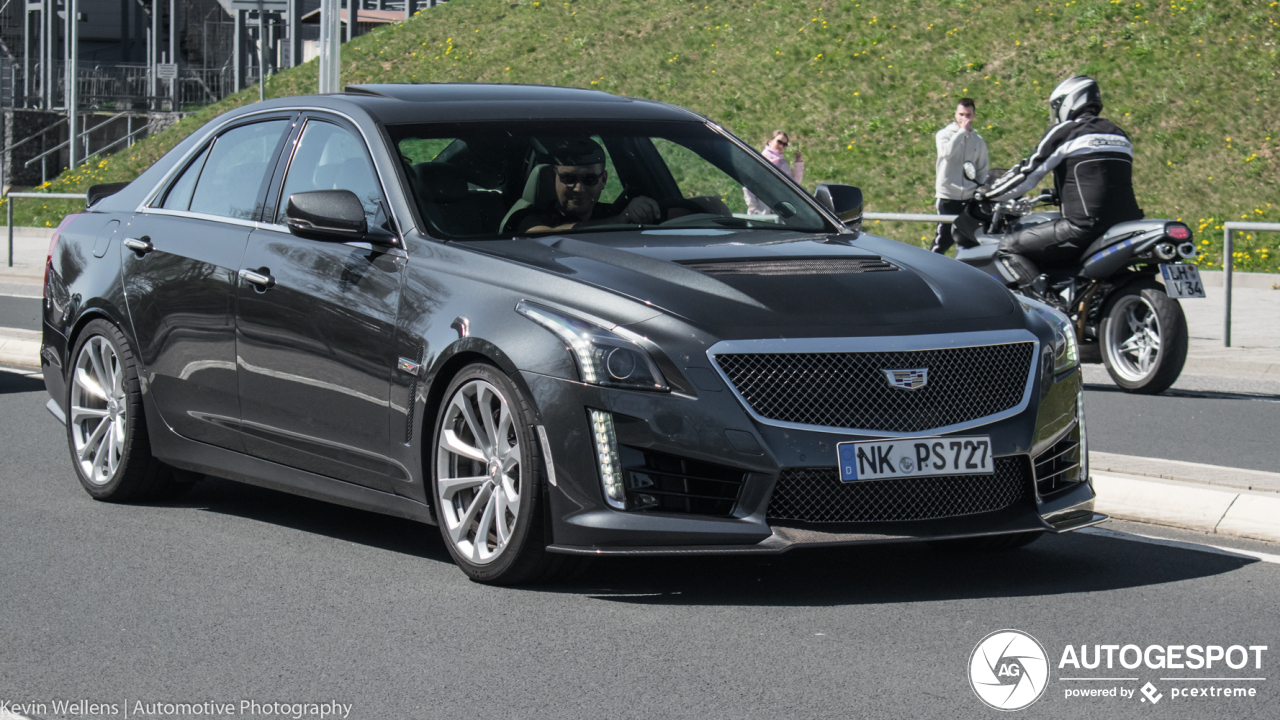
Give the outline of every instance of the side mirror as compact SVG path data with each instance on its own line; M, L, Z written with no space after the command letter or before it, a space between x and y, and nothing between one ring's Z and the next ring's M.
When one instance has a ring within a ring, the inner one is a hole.
M358 197L350 190L320 190L295 193L289 197L286 208L287 225L291 233L302 238L342 242L368 240L368 227L364 208Z
M963 173L966 178L971 181L977 181L976 165L971 161L965 161L963 164Z
M814 195L817 201L835 214L851 229L860 231L863 211L863 194L860 188L841 184L822 183L818 185Z

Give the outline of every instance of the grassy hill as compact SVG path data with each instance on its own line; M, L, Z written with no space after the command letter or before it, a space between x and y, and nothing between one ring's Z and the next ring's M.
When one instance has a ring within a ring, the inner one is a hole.
M1047 125L1046 93L1061 79L1075 73L1090 74L1102 84L1107 116L1129 131L1137 146L1135 186L1147 215L1189 221L1209 255L1200 264L1220 266L1221 223L1229 219L1280 221L1280 59L1280 2L1254 0L997 2L993 0L724 0L619 2L615 0L455 0L398 25L386 26L343 46L343 82L507 82L578 86L672 102L704 113L758 146L773 128L786 128L806 156L806 186L828 179L863 186L869 210L926 212L932 210L934 132L949 120L958 97L971 96L979 102L977 127L989 144L993 166L1007 166L1029 152ZM219 113L257 99L256 86L204 110L122 154L55 179L49 191L76 191L94 183L130 179L185 135ZM1235 268L1280 272L1280 232L1245 236ZM268 79L269 96L301 94L316 88L318 66L314 62ZM19 223L54 224L73 204L25 202L16 206ZM923 224L884 223L872 230L910 243L933 234Z

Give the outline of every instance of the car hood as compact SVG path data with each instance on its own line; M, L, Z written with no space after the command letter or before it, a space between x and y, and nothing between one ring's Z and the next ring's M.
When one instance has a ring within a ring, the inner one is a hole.
M773 231L661 230L565 235L497 241L472 241L459 244L629 297L682 319L723 339L936 333L1024 327L1011 294L984 273L942 256L870 234L805 235Z

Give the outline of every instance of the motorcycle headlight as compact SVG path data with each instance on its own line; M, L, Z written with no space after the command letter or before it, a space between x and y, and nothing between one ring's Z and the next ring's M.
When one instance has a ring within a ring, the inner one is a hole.
M1054 329L1054 375L1073 369L1079 365L1079 351L1078 342L1070 319L1062 312L1042 302L1026 297L1017 298L1026 310L1037 313Z
M576 364L582 381L593 385L639 390L668 391L669 387L663 375L647 352L619 328L607 329L593 323L534 304L522 301L516 305L516 311L549 330L565 342Z

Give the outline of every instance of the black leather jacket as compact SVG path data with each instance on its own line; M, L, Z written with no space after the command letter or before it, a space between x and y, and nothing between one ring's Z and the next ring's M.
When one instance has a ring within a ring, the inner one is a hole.
M1092 114L1084 114L1078 118L1055 125L1044 135L1033 154L999 178L985 194L991 200L1002 200L1020 196L1035 187L1048 172L1053 171L1055 186L1061 200L1063 216L1079 227L1104 230L1117 223L1143 218L1143 212L1137 205L1132 186L1132 145L1126 133L1112 122Z

